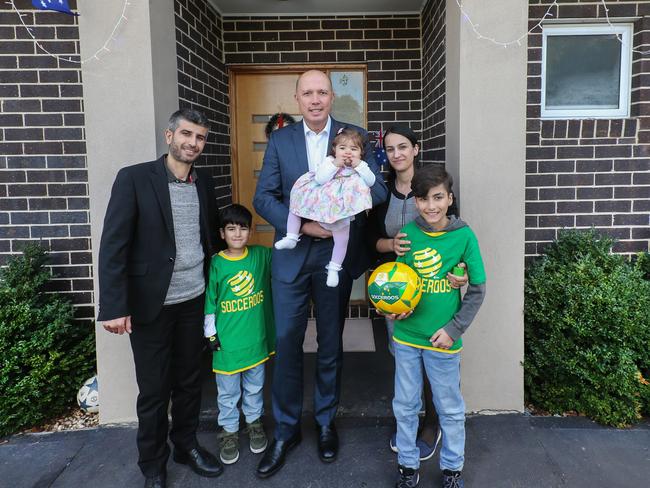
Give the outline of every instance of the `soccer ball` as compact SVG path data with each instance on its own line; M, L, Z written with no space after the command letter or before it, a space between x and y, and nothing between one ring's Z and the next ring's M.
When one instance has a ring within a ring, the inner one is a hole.
M99 413L99 403L98 380L96 375L85 381L79 390L77 396L77 402L79 406L84 412L91 413Z
M399 314L408 312L414 309L420 301L421 295L421 279L413 269L404 263L394 262L388 262L377 267L371 275L368 282L368 291L370 300L379 311L388 314Z

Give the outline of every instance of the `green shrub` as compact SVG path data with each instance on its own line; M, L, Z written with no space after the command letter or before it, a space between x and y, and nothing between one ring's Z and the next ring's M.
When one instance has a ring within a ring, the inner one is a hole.
M12 257L7 267L0 271L0 437L38 424L63 412L75 401L75 394L84 379L92 375L95 368L95 352L93 328L87 325L73 322L73 306L55 293L45 293L44 289L50 278L48 270L44 267L48 257L44 249L36 245L28 245L21 256Z
M586 231L562 231L556 242L549 246L545 255L535 262L527 272L525 286L525 387L527 399L536 406L553 413L576 411L604 424L623 426L636 421L642 412L648 413L647 389L640 380L639 372L648 370L650 362L650 282L644 279L640 266L630 264L624 257L610 253L614 239L598 235L594 230Z
M642 386L641 387L640 395L641 407L642 412L646 415L650 415L650 381L639 372L637 377Z
M637 268L641 271L643 275L646 280L650 280L650 252L642 252L637 255L636 263L635 264Z

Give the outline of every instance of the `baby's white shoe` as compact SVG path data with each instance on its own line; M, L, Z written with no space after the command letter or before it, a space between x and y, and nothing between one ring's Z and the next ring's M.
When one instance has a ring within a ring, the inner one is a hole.
M274 244L274 247L279 250L290 249L294 249L296 246L299 239L299 234L288 233L285 237L281 239Z
M342 271L342 266L332 261L330 261L326 268L328 270L326 284L329 287L337 287L339 283L339 276L338 274L341 269Z

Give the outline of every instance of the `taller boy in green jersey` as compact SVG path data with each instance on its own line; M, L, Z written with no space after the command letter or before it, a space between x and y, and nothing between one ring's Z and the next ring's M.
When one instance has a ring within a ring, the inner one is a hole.
M443 488L463 488L464 484L461 473L464 463L465 425L465 406L460 389L460 352L462 348L462 335L472 322L484 298L486 277L477 239L465 222L453 216L447 216L447 211L453 200L451 177L443 170L433 165L415 171L411 186L419 216L401 230L410 242L411 249L397 260L411 266L421 277L422 298L413 312L396 317L393 341L395 356L395 393L393 408L397 423L397 443L399 471L398 488L414 488L419 482L419 451L416 445L419 412L421 407L422 375L423 366L431 385L433 399L443 434L440 456L440 467L443 473ZM466 263L469 280L467 292L461 301L460 289L452 289L446 275L461 261Z
M273 353L275 344L275 333L270 285L271 249L261 246L247 246L252 218L251 214L245 207L236 204L222 210L220 214L220 232L228 247L212 257L206 294L204 334L213 350L213 369L216 375L220 447L220 458L224 464L232 464L239 459L239 412L237 407L240 397L250 440L250 450L255 453L264 452L267 442L262 423L263 406L264 364Z

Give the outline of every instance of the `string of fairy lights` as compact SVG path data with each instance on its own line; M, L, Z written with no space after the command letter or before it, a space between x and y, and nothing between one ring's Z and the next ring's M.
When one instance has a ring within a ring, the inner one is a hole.
M109 46L111 42L116 40L116 35L122 24L128 20L126 16L127 9L130 4L129 0L124 0L121 13L111 32L101 47L91 55L84 59L79 60L73 59L72 55L62 55L50 52L36 37L34 34L33 28L26 24L23 17L27 15L20 12L16 6L13 0L8 0L6 3L11 6L19 18L22 25L26 30L40 49L47 54L59 60L77 64L83 64L91 61L100 59L100 54L104 52L110 52ZM461 0L455 0L462 16L472 30L477 39L483 40L504 48L515 46L522 46L522 41L526 39L528 35L542 27L544 22L547 18L554 17L552 10L558 6L558 1L554 0L548 7L544 14L534 26L518 37L509 41L500 40L492 36L483 34L479 29L479 24L473 21L470 15L464 6ZM609 15L609 8L605 0L599 0L604 10L604 16L606 21L610 28L616 28ZM643 55L650 55L650 50L646 50L632 49L632 52ZM619 42L624 43L619 33L614 33Z
M13 0L8 0L6 3L11 6L18 16L22 25L27 31L39 48L48 55L57 59L76 64L83 64L91 61L100 59L100 54L104 52L110 52L109 46L111 42L116 40L116 35L122 24L128 20L126 16L127 9L130 4L129 0L125 0L122 7L121 14L108 37L100 48L91 55L84 59L78 60L74 59L71 55L62 55L51 52L43 46L41 42L34 36L33 28L26 24L23 17L27 15L20 12L16 6Z
M532 28L517 38L509 41L503 41L483 34L478 30L479 24L473 21L463 4L461 0L455 0L463 18L468 24L477 38L483 40L488 41L496 45L507 48L514 45L521 46L524 39L530 34L542 26L543 22L548 18L554 16L552 12L553 8L558 6L558 1L556 0L551 3L542 17ZM604 17L609 27L613 30L615 26L609 15L609 8L605 0L600 0L604 11ZM632 52L643 55L650 55L650 50L631 49ZM623 40L619 33L613 32L620 43L623 44Z
M478 39L488 41L496 45L506 48L513 45L521 46L521 41L525 39L532 32L541 27L543 22L549 17L553 17L551 11L558 3L557 1L553 1L549 6L545 13L538 23L529 30L517 38L509 41L500 41L493 37L488 36L481 33L478 28L480 25L473 21L460 0L455 0L457 5L460 10L462 16L471 28Z
M609 9L606 4L605 0L601 0L605 13L605 17L608 24L611 29L614 29L614 25L611 21L609 15ZM636 49L632 49L632 52L637 53L642 55L646 55L650 54L650 50L644 50L646 51ZM623 43L622 39L619 33L615 34L619 42Z

